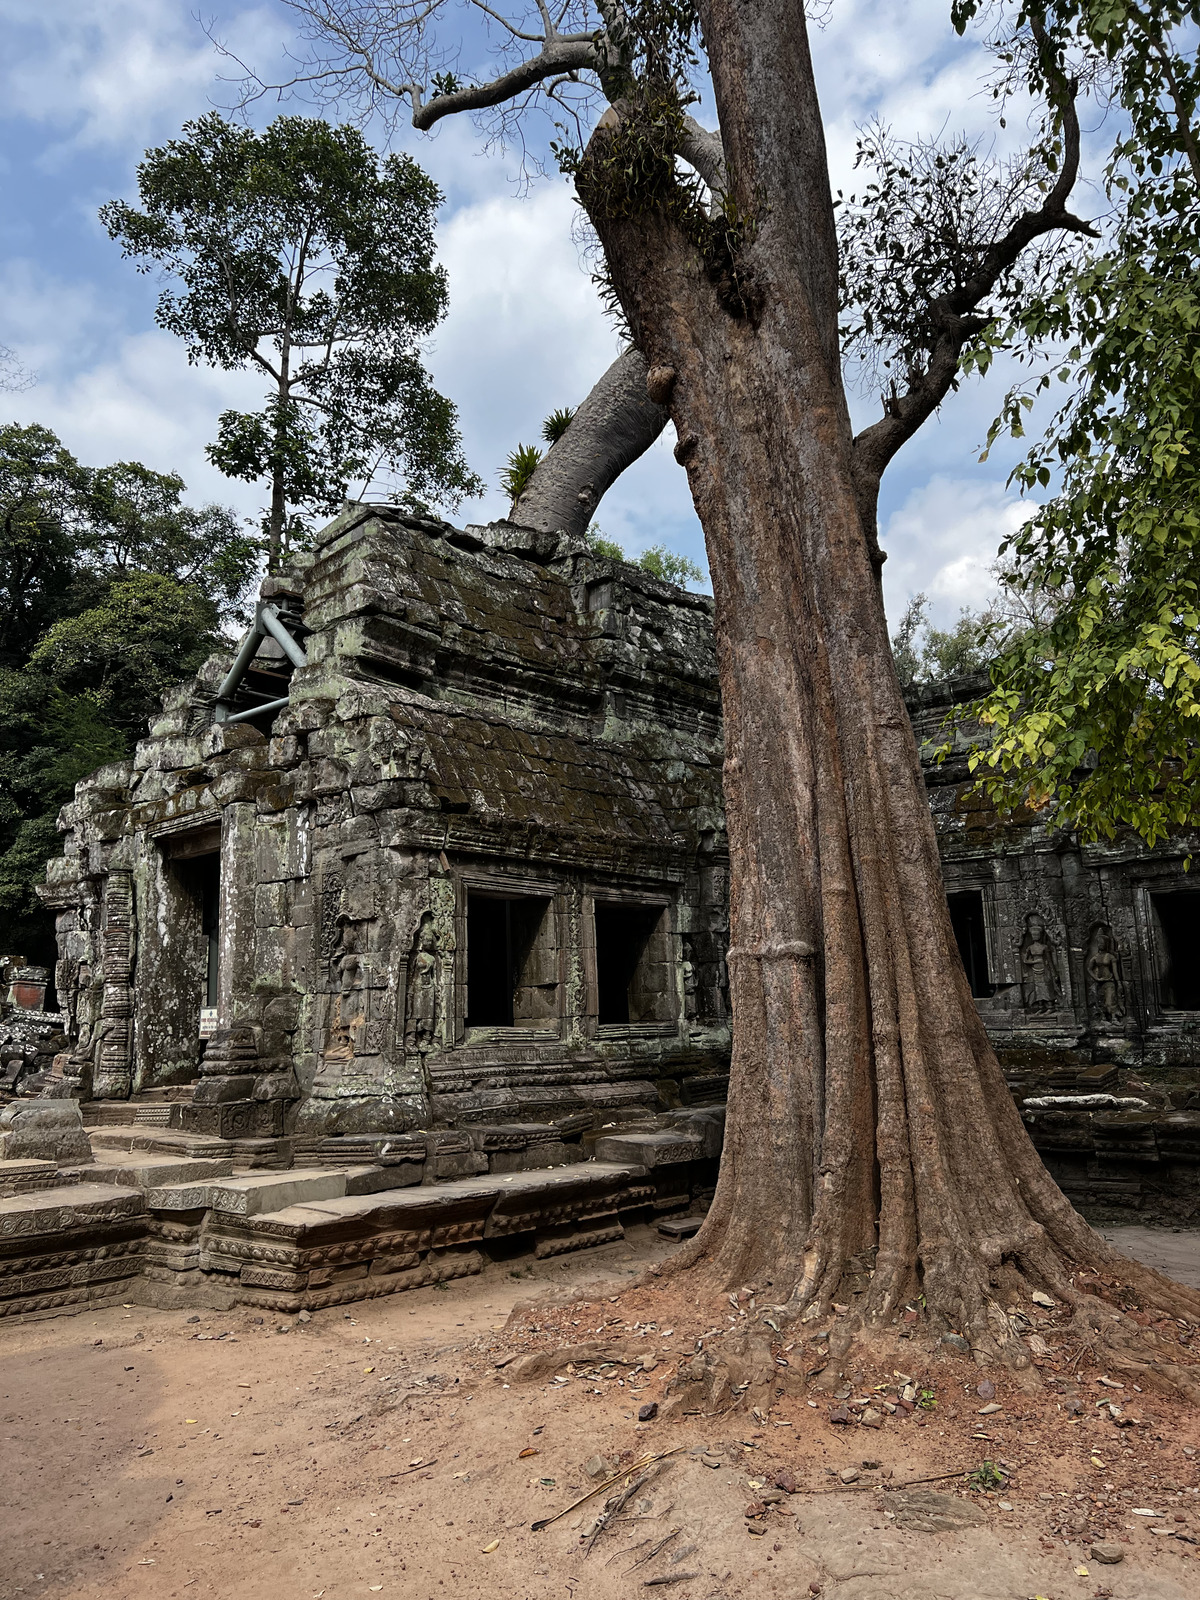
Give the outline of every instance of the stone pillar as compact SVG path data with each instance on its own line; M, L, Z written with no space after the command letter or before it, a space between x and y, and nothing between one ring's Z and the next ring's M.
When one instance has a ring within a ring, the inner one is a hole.
M131 1041L133 1008L134 916L132 874L126 869L112 869L105 882L101 939L101 963L103 990L100 1021L93 1052L94 1064L92 1094L96 1099L127 1099L131 1091Z
M222 831L219 922L220 940L218 992L218 1015L221 1028L260 1022L258 1001L254 988L255 964L256 813L253 804L239 803L226 806Z

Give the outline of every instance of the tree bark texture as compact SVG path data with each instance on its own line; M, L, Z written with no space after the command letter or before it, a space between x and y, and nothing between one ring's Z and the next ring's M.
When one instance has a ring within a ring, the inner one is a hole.
M648 365L675 370L670 406L712 570L726 742L725 791L732 871L730 975L735 1036L726 1135L718 1192L703 1228L680 1261L723 1289L750 1283L801 1316L857 1291L854 1311L865 1325L889 1322L921 1294L934 1327L952 1328L1019 1369L1030 1361L1003 1308L1033 1286L1100 1316L1079 1273L1114 1269L1151 1304L1197 1316L1200 1297L1116 1256L1067 1203L1033 1149L972 1001L953 935L917 749L892 662L869 530L864 528L838 351L836 241L821 123L802 8L792 0L702 0L701 10L726 156L732 213L745 219L736 264L752 314L728 310L729 295L670 206L617 216L597 200L614 118L593 135L580 176L580 191L603 245L613 282Z
M640 351L630 347L612 363L580 405L566 431L541 460L527 487L513 505L511 519L520 525L546 532L564 530L575 535L585 534L600 501L615 480L647 450L661 434L670 416L666 408L651 401L646 388L647 367Z

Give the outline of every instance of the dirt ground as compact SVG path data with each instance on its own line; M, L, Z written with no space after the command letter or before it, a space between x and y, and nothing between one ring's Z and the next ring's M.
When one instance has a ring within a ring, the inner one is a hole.
M966 1361L928 1363L898 1340L893 1371L849 1373L856 1396L903 1371L914 1378L922 1403L873 1430L830 1422L836 1398L811 1388L784 1395L766 1412L637 1420L637 1407L664 1398L665 1379L695 1352L695 1312L651 1287L612 1297L673 1246L641 1227L625 1243L548 1263L491 1264L481 1277L297 1320L228 1313L118 1309L9 1327L0 1334L0 1600L46 1596L85 1600L345 1600L377 1594L397 1600L620 1600L666 1588L673 1600L808 1600L1066 1600L1196 1600L1200 1587L1200 1529L1200 1419L1174 1401L1111 1387L1083 1363L1032 1398L995 1377L997 1411L986 1413L976 1386L990 1377ZM648 1352L650 1371L587 1364L526 1383L505 1381L514 1336L528 1347L606 1337ZM539 1532L530 1525L572 1506L610 1467L673 1451L622 1510L589 1541L604 1491ZM976 1468L993 1459L1011 1475L999 1490L973 1492L960 1476L906 1490L912 1480ZM509 1312L552 1287L584 1286L575 1304ZM1120 1429L1100 1404L1115 1396L1138 1424ZM1106 1565L1090 1555L1098 1542L1124 1558ZM1172 1244L1199 1265L1194 1235Z

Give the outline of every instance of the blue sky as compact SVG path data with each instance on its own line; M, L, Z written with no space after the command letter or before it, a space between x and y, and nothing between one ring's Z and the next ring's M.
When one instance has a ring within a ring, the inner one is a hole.
M255 489L223 479L203 458L222 408L257 403L254 378L189 367L178 343L153 325L157 284L124 262L95 219L98 206L113 196L136 198L134 170L145 147L172 137L187 118L230 101L223 64L197 20L195 0L0 0L6 48L0 72L0 337L39 380L25 393L0 397L6 416L50 425L81 460L93 465L130 458L184 475L192 500L220 499L251 515L259 509ZM510 448L536 439L541 419L554 407L576 403L619 349L571 235L573 205L567 183L554 177L521 194L512 158L484 150L473 127L444 123L432 138L402 128L396 142L425 164L446 193L438 244L451 278L451 312L431 343L428 362L441 388L457 403L471 463L492 486ZM914 589L927 590L938 622L985 598L997 543L1021 520L1020 503L1004 486L1013 455L998 451L982 466L976 458L1005 381L1000 373L955 395L889 469L880 506L889 612L897 618ZM979 90L986 61L977 45L957 39L948 23L949 0L834 0L828 24L813 37L835 186L851 186L855 127L878 115L904 136L948 130L991 133L990 102ZM702 561L702 538L667 437L607 495L597 520L632 553L659 541ZM281 73L295 18L276 1L207 0L203 15L238 54L268 77ZM505 512L497 487L483 500L464 505L458 520L479 521ZM856 400L863 422L874 409Z

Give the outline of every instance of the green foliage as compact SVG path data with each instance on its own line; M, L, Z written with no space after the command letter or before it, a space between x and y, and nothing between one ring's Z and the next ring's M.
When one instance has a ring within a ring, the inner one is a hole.
M518 444L508 457L506 466L499 475L501 486L511 499L515 502L529 485L535 471L543 456L543 451L537 446Z
M446 312L446 273L434 262L434 214L442 196L412 159L394 154L380 161L356 129L298 117L279 117L261 134L212 113L185 125L182 138L148 152L137 173L142 209L112 200L100 212L106 228L141 271L160 270L170 282L158 301L157 322L185 341L190 360L260 372L269 387L266 403L257 413L225 412L208 455L226 475L269 485L270 507L264 519L273 559L305 532L305 513L334 511L353 480L369 481L378 470L402 473L410 494L456 503L482 487L462 458L453 406L434 389L421 361L420 343Z
M183 505L184 481L176 474L159 474L137 462L122 462L91 473L88 510L91 531L89 549L94 560L118 573L137 572L158 574L195 587L209 597L221 615L241 620L248 575L256 568L260 547L229 508L213 504L198 508Z
M944 630L933 627L928 620L928 598L923 592L911 599L892 641L893 658L900 681L905 685L935 681L981 673L987 669L1004 642L1014 631L1014 619L995 604L978 612L963 606L953 627Z
M91 701L116 727L134 738L160 706L163 691L196 669L219 642L218 613L213 601L197 585L153 573L132 573L111 584L100 604L52 624L31 654L28 667L67 694Z
M87 475L52 432L42 427L11 424L0 429L0 666L22 663L43 629L70 609L72 588L78 576L78 535L86 523Z
M640 555L633 564L657 578L684 587L693 582L703 582L706 577L704 570L685 557L660 544L649 548ZM584 534L588 544L596 554L614 560L629 561L622 546L604 535L598 523L593 522Z
M1046 352L1045 370L1026 388L1012 392L992 432L1021 437L1035 396L1061 381L1069 396L1015 475L1024 491L1055 492L1008 544L1009 581L1016 590L1056 595L1058 610L1046 631L1014 639L993 668L994 688L983 709L994 742L972 758L983 787L997 804L1051 806L1056 822L1091 840L1130 825L1150 844L1200 817L1200 562L1200 242L1195 221L1200 202L1200 74L1195 43L1200 4L1163 3L1147 9L1121 0L1062 0L1044 9L1054 46L1120 113L1105 176L1112 213L1103 247L1092 261L1049 280L1007 333L1029 361Z
M592 550L597 554L608 559L625 561L626 557L622 546L604 535L598 523L592 522L586 531L585 538Z
M218 641L222 620L235 619L259 558L259 541L247 536L226 508L185 506L182 480L130 461L97 470L82 466L47 428L0 427L0 950L53 959L52 924L34 890L57 847L55 817L79 779L98 766L124 759L158 707L161 690L196 668Z
M576 413L576 408L565 407L553 410L544 421L542 427L542 437L552 447L566 432Z
M667 582L683 587L694 582L703 582L706 576L703 569L686 557L661 545L655 545L644 551L640 556L637 563L643 570Z
M1007 1481L1006 1475L991 1459L986 1459L968 1474L968 1482L971 1488L980 1491L990 1491L1003 1488Z

